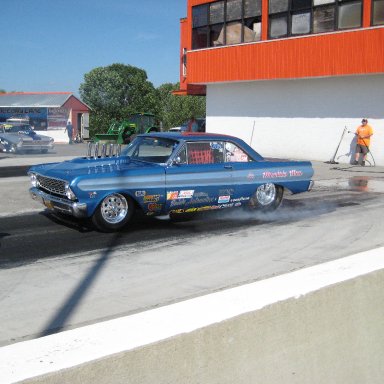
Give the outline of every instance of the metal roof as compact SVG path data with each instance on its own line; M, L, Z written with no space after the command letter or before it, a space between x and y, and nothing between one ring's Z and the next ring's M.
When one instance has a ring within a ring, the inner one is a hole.
M42 107L57 108L62 106L73 94L65 92L57 93L8 93L0 94L0 107Z

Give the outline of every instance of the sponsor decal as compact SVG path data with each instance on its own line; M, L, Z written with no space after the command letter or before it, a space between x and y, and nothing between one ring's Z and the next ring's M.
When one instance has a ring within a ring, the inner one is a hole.
M214 203L215 199L216 198L209 197L195 198L196 196L195 194L194 197L191 199L187 201L186 205L191 206L189 205L201 204L205 204Z
M278 178L297 177L303 176L303 172L299 170L291 170L287 171L278 171L274 172L266 171L262 173L262 177L263 179L267 178L269 179Z
M218 201L219 204L225 203L229 203L231 196L227 195L225 196L219 196Z
M178 191L169 191L171 192L167 192L167 200L174 200L178 199Z
M298 177L303 176L303 172L302 171L294 170L290 170L289 172L289 176L292 177Z
M179 194L178 198L184 198L189 199L187 198L192 198L194 193L194 190L183 190L179 192Z
M283 171L279 171L273 172L267 171L262 173L262 178L286 178L287 176L287 172Z
M162 204L153 203L149 203L151 204L148 204L148 210L153 212L154 211L158 211L162 209Z
M250 180L254 180L255 178L255 174L251 172L249 172L247 176L247 179Z
M185 205L186 201L187 200L184 199L180 200L172 200L170 204L170 207L173 207Z
M142 190L140 191L136 191L135 194L136 197L144 197L146 195L146 191Z
M178 209L170 211L170 213L176 213L174 214L183 213L186 211L183 209Z
M158 202L160 199L160 195L145 195L143 198L144 203L153 202Z
M242 197L231 199L231 202L237 202L248 201L250 199L249 195L248 197Z
M194 198L197 198L195 199L200 198L207 197L209 196L208 193L204 192L195 192L194 194ZM222 194L229 194L227 193L219 193Z
M185 209L185 213L190 213L199 211L198 210L198 208L187 208L189 209Z
M216 205L212 205L210 206L206 206L195 208L179 209L173 210L169 213L174 213L178 214L183 213L189 213L206 211L211 210L216 210L220 208Z
M220 210L221 209L230 208L234 207L234 203L230 203L226 204L221 204L218 206Z
M188 199L190 199L192 198L194 194L194 190L182 190L180 191L173 191L167 192L167 200Z
M95 198L97 194L97 192L89 192L89 198Z
M219 193L220 197L222 195L232 195L234 193L234 189L221 189L220 191L219 189Z

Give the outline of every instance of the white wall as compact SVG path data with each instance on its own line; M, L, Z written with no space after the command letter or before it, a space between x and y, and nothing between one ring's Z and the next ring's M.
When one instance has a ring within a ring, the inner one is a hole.
M275 384L296 384L300 383L323 384L382 384L384 375L384 322L383 292L384 288L384 249L380 248L260 281L128 316L0 348L0 383L57 384L61 383L82 384L185 384L247 384L252 383Z
M51 130L43 131L37 131L36 129L36 133L54 138L54 140L55 144L59 144L68 143L69 141L68 136L66 132L64 132L65 128L64 126L62 129Z
M331 159L340 140L344 127L354 132L363 117L367 117L374 130L374 135L371 141L371 150L377 165L384 165L384 75L373 75L369 76L355 76L332 78L268 81L207 85L207 131L230 134L240 137L249 143L252 136L252 146L264 156L326 161ZM340 146L336 160L342 163L349 163L351 147L354 151L354 135L346 133Z

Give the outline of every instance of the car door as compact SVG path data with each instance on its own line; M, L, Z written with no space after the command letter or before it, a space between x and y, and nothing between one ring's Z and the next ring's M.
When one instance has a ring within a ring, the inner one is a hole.
M260 180L259 169L258 170L259 162L254 159L243 149L236 144L228 140L224 145L224 154L226 165L231 168L232 172L233 187L232 191L231 202L235 206L247 204L250 198L255 191Z
M166 189L167 199L166 204L167 210L181 213L223 208L230 202L230 197L233 190L232 167L225 163L224 158L224 143L221 141L210 141L195 141L187 142L178 153L176 161L166 169Z

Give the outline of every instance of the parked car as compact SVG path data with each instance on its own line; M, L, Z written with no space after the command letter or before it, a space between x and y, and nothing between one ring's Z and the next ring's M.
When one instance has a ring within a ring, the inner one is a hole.
M32 198L39 201L51 210L79 218L90 218L95 227L102 231L112 231L119 230L131 220L135 210L140 210L147 215L168 215L176 220L181 215L210 210L219 210L244 206L250 210L270 211L276 209L282 201L284 189L296 193L308 191L312 185L313 168L309 161L269 161L265 159L239 138L219 134L165 133L138 135L121 153L114 150L116 145L103 146L100 153L98 144L88 149L87 156L69 161L38 165L30 168L29 173L32 185L30 192Z
M188 128L188 123L189 121L185 122L180 126L170 128L169 131L172 132L186 132ZM201 132L205 132L206 130L206 119L204 118L196 118L196 121L198 125L198 131Z
M0 124L0 151L12 153L20 153L36 151L41 153L45 153L54 148L54 139L50 137L42 135L36 133L29 124L13 124L6 122L8 123Z

